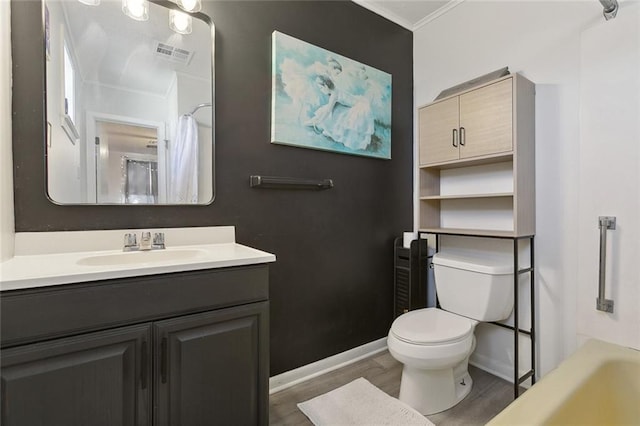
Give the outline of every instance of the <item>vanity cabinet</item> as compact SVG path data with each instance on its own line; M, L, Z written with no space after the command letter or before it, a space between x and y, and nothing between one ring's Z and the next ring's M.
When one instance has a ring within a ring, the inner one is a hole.
M81 425L103 426L120 425L150 425L150 388L149 384L151 360L143 349L151 340L151 326L140 325L20 346L2 351L2 424L7 426Z
M269 377L268 334L268 266L251 266L195 271L3 292L0 298L2 322L2 424L6 426L72 425L198 425L229 424L268 425L268 381Z
M419 230L424 232L513 237L535 234L535 149L535 86L520 74L513 74L418 108L419 130Z
M261 424L260 412L254 408L260 399L261 382L259 382L261 369L261 358L268 355L261 352L259 341L266 333L264 321L267 314L267 303L259 303L241 307L204 313L162 321L154 324L155 350L160 356L156 363L155 381L157 391L154 396L155 416L155 426L184 425L254 425Z

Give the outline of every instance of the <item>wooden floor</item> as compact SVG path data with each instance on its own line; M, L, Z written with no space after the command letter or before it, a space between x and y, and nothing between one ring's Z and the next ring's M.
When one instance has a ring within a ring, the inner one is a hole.
M296 404L327 392L350 382L360 377L364 377L373 384L393 397L398 398L402 365L386 351L379 354L297 385L291 387L270 396L270 425L313 425L298 408ZM472 391L463 401L451 409L428 417L435 425L484 425L512 401L513 395L513 384L469 365L469 372L474 381Z

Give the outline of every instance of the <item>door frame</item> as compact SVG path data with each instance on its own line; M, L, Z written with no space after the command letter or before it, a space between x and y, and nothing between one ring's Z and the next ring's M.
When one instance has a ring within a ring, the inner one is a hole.
M167 183L168 181L166 173L167 169L166 140L166 122L156 121L127 116L123 116L92 111L86 111L86 130L85 161L86 167L83 172L86 185L86 203L107 204L110 203L99 203L97 196L97 178L99 170L99 166L96 160L95 143L95 139L97 135L97 122L105 122L129 125L156 129L158 142L157 146L158 178L158 203L163 204L167 202Z

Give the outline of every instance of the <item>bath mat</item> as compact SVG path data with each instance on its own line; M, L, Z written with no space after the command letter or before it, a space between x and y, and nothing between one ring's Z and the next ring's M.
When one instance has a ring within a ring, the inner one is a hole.
M343 386L304 402L298 404L299 409L317 426L359 425L363 426L384 425L421 425L434 426L431 422L410 406L390 396L363 378L359 378Z

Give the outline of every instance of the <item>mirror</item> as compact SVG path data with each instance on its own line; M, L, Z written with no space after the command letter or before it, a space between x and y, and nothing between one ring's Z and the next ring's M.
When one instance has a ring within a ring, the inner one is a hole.
M185 14L175 3L134 0L140 6L147 5L147 20L137 20L125 15L122 0L103 0L89 6L86 0L47 0L44 12L46 68L46 100L47 130L46 151L48 197L57 204L209 204L213 198L213 53L214 31L212 21L202 13ZM170 16L174 26L186 34L179 33L170 27ZM184 30L190 22L190 33Z

